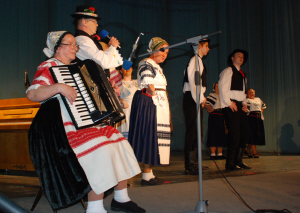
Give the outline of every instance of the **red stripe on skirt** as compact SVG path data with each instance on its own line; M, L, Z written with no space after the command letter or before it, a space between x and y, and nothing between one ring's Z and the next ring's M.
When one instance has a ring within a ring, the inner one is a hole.
M110 138L114 133L118 134L120 132L114 128L110 126L107 126L103 127L99 128L101 129L95 128L89 128L75 131L71 131L67 133L67 135L70 145L73 149L78 147L87 142L99 137L106 136L104 137Z
M121 137L115 140L108 141L100 143L93 147L80 153L76 155L78 159L81 157L85 156L104 146L107 145L114 143L118 143L122 141L126 140L125 137Z

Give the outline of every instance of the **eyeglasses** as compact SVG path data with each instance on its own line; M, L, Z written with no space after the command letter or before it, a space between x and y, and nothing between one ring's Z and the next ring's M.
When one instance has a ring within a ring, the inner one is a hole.
M95 19L88 19L88 21L91 21L95 23L95 24L99 24L98 23Z
M70 44L72 43L68 44L61 43L61 45L67 45L72 48L76 47L77 51L81 48L80 47L78 44Z

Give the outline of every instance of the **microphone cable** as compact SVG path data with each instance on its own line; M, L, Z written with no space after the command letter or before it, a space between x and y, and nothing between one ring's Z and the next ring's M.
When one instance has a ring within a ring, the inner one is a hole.
M219 171L225 180L229 185L231 188L235 193L248 208L252 211L256 213L292 213L289 210L285 209L281 210L267 209L261 209L255 210L248 205L247 203L235 189L228 180L223 173L217 164L214 158L212 156L212 159L214 162ZM209 149L203 141L202 140L202 144L206 147L206 150L210 157L210 153Z

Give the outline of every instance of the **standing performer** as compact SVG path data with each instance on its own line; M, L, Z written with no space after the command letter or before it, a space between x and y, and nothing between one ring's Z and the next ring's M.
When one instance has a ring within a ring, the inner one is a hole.
M90 127L78 130L75 127L60 95L65 96L72 106L78 94L73 87L60 83L55 83L50 73L49 68L53 66L62 65L69 65L75 58L76 53L79 49L74 37L72 34L66 31L49 32L47 39L47 48L44 49L44 53L50 58L39 66L32 84L27 91L27 97L32 101L41 102L41 107L31 126L29 137L31 156L42 183L43 189L46 194L48 199L52 199L54 195L48 192L54 189L56 193L61 193L62 200L68 200L64 194L68 194L75 195L79 197L84 195L84 192L77 192L76 187L82 185L78 175L74 175L76 181L70 182L72 175L67 175L67 168L71 167L72 174L79 169L72 167L73 162L64 161L66 154L74 152L81 166L92 189L88 194L88 206L87 213L106 213L103 204L103 194L107 190L115 186L115 193L111 205L112 210L141 213L145 211L130 200L127 191L127 180L140 173L140 169L130 145L126 139L114 128L107 125ZM68 140L70 148L66 150L59 148L64 141ZM62 182L67 183L67 186L57 187ZM56 155L59 157L52 157Z
M167 57L169 49L153 53L147 58L140 62L138 68L138 81L139 89L135 94L133 99L130 118L129 141L132 146L137 158L139 162L143 163L143 172L141 184L144 185L156 185L161 183L162 181L153 175L151 166L155 166L168 165L170 156L170 145L171 127L169 105L166 89L167 81L162 69L159 64L164 62ZM169 46L167 42L161 38L155 37L150 40L148 52L150 52Z
M209 114L208 123L207 144L206 144L209 148L210 146L211 155L211 159L221 160L226 158L222 154L223 147L227 145L227 136L226 131L223 114L221 107L219 96L218 82L217 82L213 84L213 91L216 93L210 93L207 98L205 105L205 107L207 110ZM217 150L217 154L216 156L216 152Z
M236 49L228 56L227 62L229 66L220 73L219 86L219 93L221 106L224 116L226 124L228 131L228 143L227 156L225 168L229 170L250 169L251 167L243 163L242 159L245 148L249 140L250 134L250 129L248 120L246 112L247 112L246 97L246 78L244 73L240 69L248 57L248 53L244 50Z
M120 43L115 37L111 38L108 44L109 48L104 52L101 45L96 37L91 37L97 32L98 22L101 18L99 17L95 8L85 5L76 7L76 13L71 15L74 19L73 25L74 23L76 30L75 36L77 44L80 45L80 49L76 55L80 60L91 59L97 63L102 66L103 69L115 68L123 64L123 60L117 49L116 49Z
M250 109L250 113L248 115L248 119L251 131L250 138L246 152L246 155L250 158L254 157L255 158L259 158L259 157L257 153L256 145L265 145L265 134L263 121L264 119L263 112L266 108L266 104L258 97L255 97L255 90L251 89L249 89L247 93L248 98L247 99L247 105ZM251 154L251 148L253 151L253 157Z
M132 80L132 71L133 71L132 67L128 70L126 70L122 67L123 68L119 71L121 72L123 76L122 83L120 99L120 102L123 106L123 110L125 114L126 119L126 123L121 121L121 125L117 128L123 136L127 139L128 139L129 128L130 122L130 116L131 108L133 97L138 88L138 83L136 79Z
M197 136L197 115L196 104L197 100L196 96L195 73L196 69L195 64L195 55L190 60L184 72L183 89L184 96L183 97L183 110L185 118L185 126L186 130L185 135L185 144L184 148L185 158L185 174L198 175L199 173L198 165ZM206 68L202 60L203 56L207 55L209 51L209 45L210 39L204 39L199 42L198 54L197 58L198 68L199 69L202 81L200 98L201 110L200 108L201 124L201 130L202 128L203 108L206 100L204 96L205 91L207 86L206 75Z

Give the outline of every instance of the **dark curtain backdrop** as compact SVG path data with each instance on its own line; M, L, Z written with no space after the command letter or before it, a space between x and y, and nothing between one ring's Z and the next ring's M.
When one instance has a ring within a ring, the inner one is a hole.
M116 0L112 1L94 0L1 0L0 45L1 68L0 87L0 98L5 99L25 97L25 89L23 83L25 69L28 69L30 80L32 81L36 68L46 58L42 51L45 46L47 31L63 30L74 31L70 14L74 13L77 5L87 4L96 7L102 18L99 29L105 29L112 35L118 38L122 47L121 52L124 58L128 57L132 46L140 32L150 32L155 34L146 33L141 39L138 50L139 54L145 53L150 39L154 36L159 36L165 39L171 44L181 42L188 38L221 30L222 34L211 37L211 50L205 60L208 71L208 87L206 95L212 91L212 84L218 80L219 73L226 67L226 60L229 53L236 48L243 48L249 52L249 58L243 68L248 77L248 88L256 89L256 96L260 97L268 106L264 114L267 146L259 147L259 151L294 153L300 153L300 144L299 81L299 54L300 20L299 16L300 6L300 1L296 0L163 0ZM171 49L168 60L162 65L168 81L168 89L174 129L171 146L173 150L183 150L184 131L184 120L182 110L182 85L183 71L193 52L188 44ZM208 113L204 113L204 141L206 138ZM135 76L139 58L134 62Z

